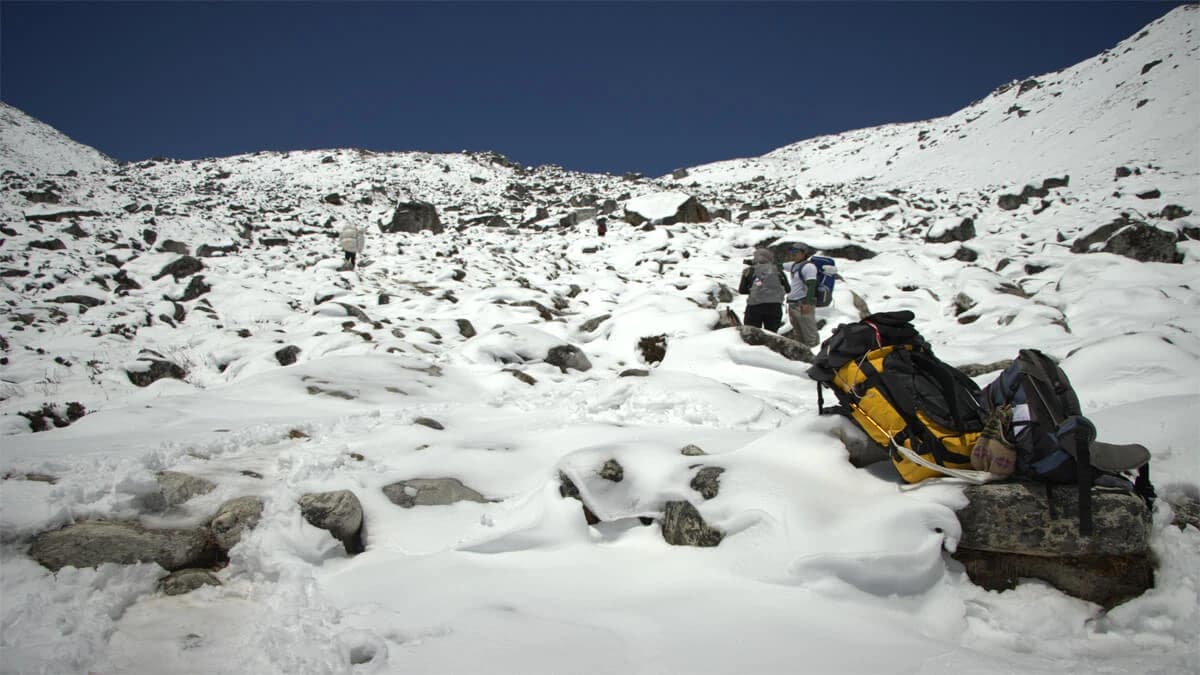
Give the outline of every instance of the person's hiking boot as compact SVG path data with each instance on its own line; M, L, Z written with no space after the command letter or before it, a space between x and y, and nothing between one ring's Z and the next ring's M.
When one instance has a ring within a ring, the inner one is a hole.
M1011 444L1004 436L1004 431L1011 422L1011 405L1004 405L994 409L989 416L980 437L972 448L971 459L972 468L979 471L985 470L1000 477L1009 477L1015 468L1016 454Z

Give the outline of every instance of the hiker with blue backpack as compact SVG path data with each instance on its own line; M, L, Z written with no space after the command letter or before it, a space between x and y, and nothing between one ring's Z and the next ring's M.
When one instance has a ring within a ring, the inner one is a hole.
M789 276L791 289L787 296L788 316L796 338L804 345L815 348L820 342L815 308L828 306L832 301L833 284L836 277L836 268L832 259L824 256L813 256L814 250L802 243L793 243L788 250L789 261L783 266Z

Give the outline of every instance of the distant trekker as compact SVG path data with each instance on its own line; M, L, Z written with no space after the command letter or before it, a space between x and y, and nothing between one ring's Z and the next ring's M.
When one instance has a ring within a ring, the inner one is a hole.
M596 222L597 235L601 237L605 236L607 232L607 226L605 218L597 218L595 222Z
M357 254L362 252L365 246L365 227L357 227L348 223L339 236L339 243L345 255L345 260L342 270L354 270L356 265Z
M816 347L820 342L815 308L831 305L833 284L836 277L836 270L833 259L822 256L812 256L813 250L803 243L794 243L789 249L788 262L783 266L791 278L791 289L787 295L788 315L796 340L807 346Z
M743 271L739 287L740 293L749 295L743 321L744 325L762 328L776 333L782 322L782 303L791 288L786 277L778 264L774 262L774 257L771 251L765 248L759 248L754 251L752 259Z

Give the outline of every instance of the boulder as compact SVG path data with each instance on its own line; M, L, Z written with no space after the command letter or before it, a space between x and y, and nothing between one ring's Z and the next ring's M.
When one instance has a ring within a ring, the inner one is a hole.
M1075 253L1085 253L1096 252L1095 246L1102 242L1099 252L1113 253L1144 262L1155 262L1178 263L1183 261L1176 248L1177 234L1122 215L1109 224L1100 227L1072 243L1071 251Z
M222 551L227 552L233 548L240 540L243 533L257 526L264 508L262 499L254 496L245 496L232 499L222 504L209 522L209 526L218 546Z
M649 364L660 363L665 357L667 346L667 336L664 334L660 335L643 337L638 341L637 348L642 357L643 361Z
M289 345L276 351L274 355L278 363L282 366L288 366L296 363L298 355L301 351L300 347L293 345Z
M143 357L125 368L128 379L136 386L145 387L160 379L167 378L184 379L188 372L177 364L162 359Z
M489 501L476 491L454 478L435 478L433 479L412 479L391 484L384 487L383 492L393 503L405 508L416 506L430 506L447 505L462 501L485 503Z
M389 223L380 227L382 232L389 233L415 233L424 230L428 230L435 234L443 232L444 228L439 218L436 207L431 203L420 201L411 201L398 204Z
M213 257L218 255L235 254L239 251L240 247L235 243L223 245L215 245L203 244L198 247L197 254L200 257Z
M174 298L180 302L187 302L195 299L211 291L212 287L206 283L203 275L196 275L191 277L188 285L181 296Z
M103 563L132 564L140 562L154 562L171 571L194 567L207 567L217 562L219 551L211 534L206 528L178 529L148 529L134 521L96 521L79 522L57 530L37 535L28 554L42 565L53 571L69 566L80 568L93 567Z
M963 563L971 580L986 588L998 590L1014 587L1019 578L1038 578L1073 596L1110 607L1138 595L1153 585L1153 562L1149 547L1150 512L1142 498L1127 491L1092 489L1093 535L1083 536L1079 534L1077 486L1070 485L1049 485L1042 483L1012 482L967 487L964 493L969 503L958 512L963 534L954 557Z
M566 373L568 369L574 369L582 372L590 370L592 365L581 349L573 345L566 344L552 347L545 358L545 363L558 367L562 373Z
M470 339L476 336L477 332L472 323L466 319L456 319L456 324L458 328L459 332L462 337Z
M934 243L947 243L957 241L966 241L975 237L976 232L972 218L964 218L955 226L935 226L930 228L924 237L927 242Z
M748 326L739 326L737 330L743 342L753 346L763 346L780 355L790 360L811 363L813 358L812 351L804 345L796 341L756 327Z
M204 269L204 264L200 260L189 255L183 255L163 267L153 278L155 280L167 275L171 275L178 281Z
M688 501L670 501L665 504L665 512L661 526L664 541L672 545L711 547L718 546L724 536L722 532L709 526L694 506Z
M690 487L699 492L706 500L711 499L717 496L719 492L719 480L720 474L726 470L721 467L704 467L699 470L690 483Z
M356 554L363 552L365 548L361 536L364 522L362 506L355 494L348 490L308 494L299 499L302 514L306 521L318 528L326 530L342 543L347 553Z

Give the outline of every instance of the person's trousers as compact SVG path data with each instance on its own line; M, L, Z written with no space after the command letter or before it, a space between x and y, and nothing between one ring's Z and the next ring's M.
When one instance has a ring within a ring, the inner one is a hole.
M782 309L780 303L763 303L765 304L748 305L745 312L743 321L744 325L758 327L773 332L777 332L782 323Z
M802 303L788 303L788 316L795 335L802 344L809 347L814 347L820 344L819 332L815 315L815 309L807 314L801 311Z
M356 253L352 251L344 251L345 257L345 264L344 266L348 269L354 269L356 264Z

